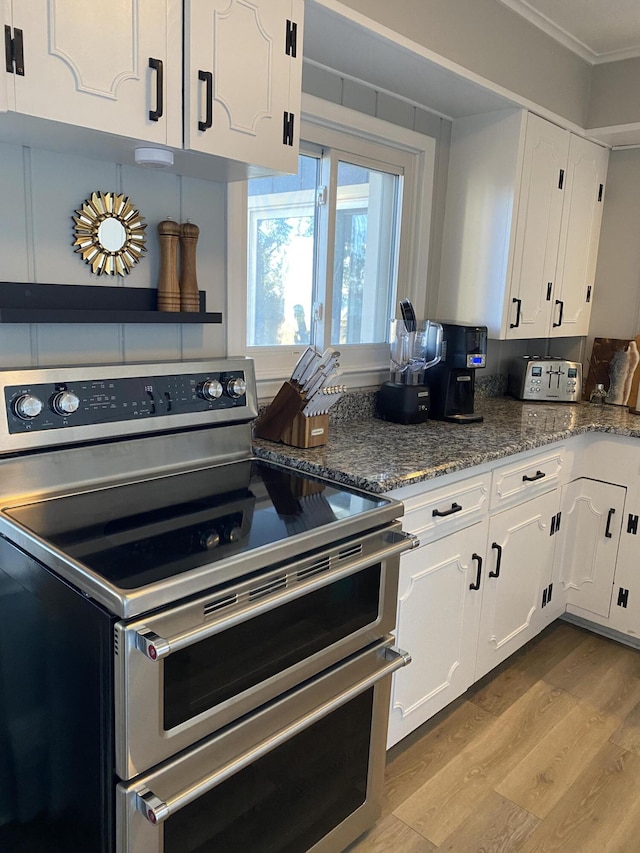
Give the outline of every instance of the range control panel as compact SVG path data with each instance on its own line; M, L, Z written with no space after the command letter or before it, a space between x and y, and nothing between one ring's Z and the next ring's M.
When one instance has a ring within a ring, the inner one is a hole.
M230 370L201 373L154 375L145 377L75 378L69 381L31 382L4 386L8 430L10 434L63 429L73 427L150 420L158 417L204 413L245 407L247 402L247 377L244 370Z

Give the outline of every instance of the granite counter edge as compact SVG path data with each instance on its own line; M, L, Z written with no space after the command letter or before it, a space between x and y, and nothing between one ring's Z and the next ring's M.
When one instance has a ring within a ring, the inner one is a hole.
M376 494L382 494L404 487L431 480L446 475L549 445L573 437L589 433L611 434L628 437L640 438L640 428L634 429L618 426L594 423L578 426L505 445L496 450L471 453L462 457L454 458L446 463L401 476L385 474L368 477L359 477L346 471L326 467L310 458L300 458L289 454L284 446L274 444L271 448L260 444L254 444L253 451L256 458L284 465L318 477Z

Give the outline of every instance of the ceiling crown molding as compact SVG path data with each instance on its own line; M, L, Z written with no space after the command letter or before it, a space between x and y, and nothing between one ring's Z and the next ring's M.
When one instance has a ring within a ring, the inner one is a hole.
M592 65L632 58L640 56L640 47L608 51L603 53L597 53L546 16L534 8L525 0L498 0L512 10Z

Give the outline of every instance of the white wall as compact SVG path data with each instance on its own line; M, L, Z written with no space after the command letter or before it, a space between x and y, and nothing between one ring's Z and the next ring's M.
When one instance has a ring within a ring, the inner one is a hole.
M621 61L595 65L592 72L591 91L587 127L594 128L627 124L640 122L640 97L638 93L640 85L640 57Z
M156 288L159 264L157 223L168 216L180 222L189 218L201 228L197 257L199 289L206 291L208 311L226 311L225 232L225 186L135 167L0 143L0 186L3 192L0 207L0 281ZM155 359L183 359L224 353L224 335L222 325L116 325L3 324L0 328L0 363L1 367L47 365L69 363L101 363ZM127 277L95 276L72 247L72 214L95 190L124 192L145 217L148 253Z
M472 71L542 106L585 128L588 110L591 66L583 60L497 0L393 0L341 0L345 5Z

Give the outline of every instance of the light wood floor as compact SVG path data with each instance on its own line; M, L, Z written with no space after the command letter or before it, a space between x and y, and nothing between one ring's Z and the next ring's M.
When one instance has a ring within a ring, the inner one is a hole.
M438 850L465 853L541 853L552 850L567 853L640 853L640 652L558 621L537 638L466 693L462 698L389 751L383 815L374 828L348 849L352 853L422 853Z

